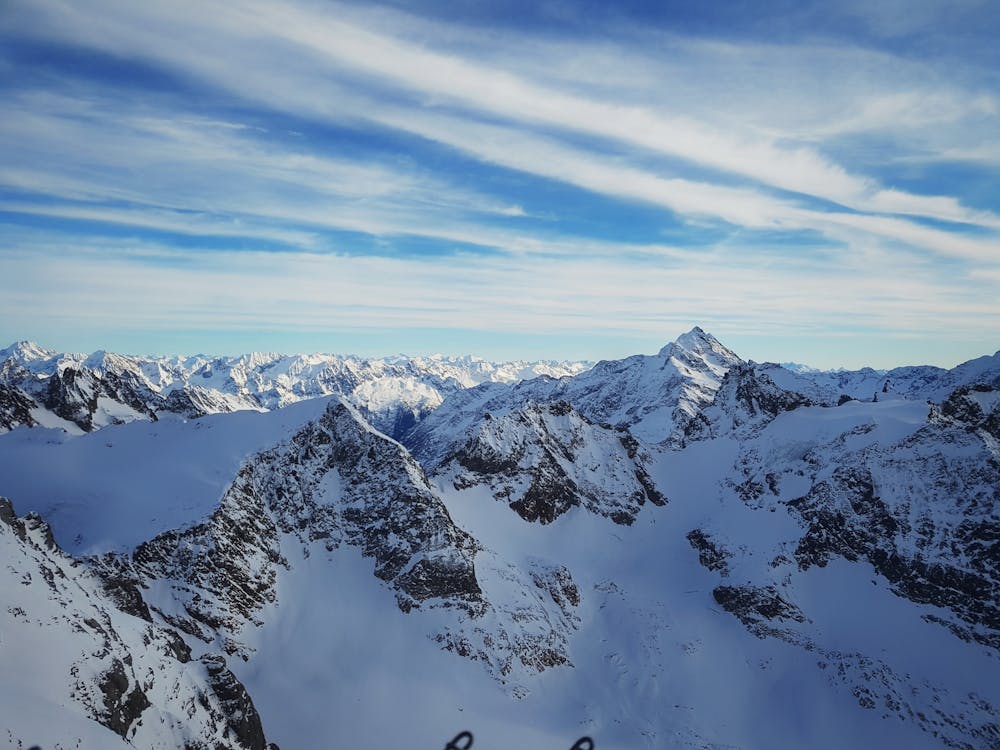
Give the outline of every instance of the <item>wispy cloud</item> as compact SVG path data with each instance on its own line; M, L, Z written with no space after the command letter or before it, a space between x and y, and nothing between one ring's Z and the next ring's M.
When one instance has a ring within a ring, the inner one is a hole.
M451 327L520 333L619 335L657 334L674 321L700 319L714 323L720 332L744 326L789 334L827 328L832 317L839 327L905 334L945 334L975 315L984 328L998 329L1000 314L991 298L989 280L972 287L960 279L940 279L935 269L915 268L900 282L892 266L877 262L863 270L830 265L822 279L803 267L747 263L721 267L707 259L677 267L623 265L608 259L580 260L569 266L558 259L530 256L516 260L466 257L461 263L441 264L412 259L293 254L161 250L171 263L156 262L112 248L83 253L64 253L53 250L41 261L33 254L5 254L4 265L15 272L0 282L0 292L24 303L14 316L23 323L62 319L61 309L73 309L96 325L156 330L167 326L242 329L289 326L318 331L331 326L400 329Z
M749 321L760 329L823 328L823 320L856 320L908 335L961 325L996 331L1000 242L1000 194L934 176L933 166L950 160L980 169L980 185L996 176L995 139L1000 113L995 74L971 57L947 71L889 44L863 46L807 33L786 44L732 34L691 36L679 28L647 28L624 19L603 39L512 27L493 29L364 5L250 1L213 3L96 1L86 8L63 0L15 1L0 17L0 36L18 42L4 58L10 71L27 70L32 46L92 57L94 66L59 63L59 55L4 84L5 115L0 124L0 209L12 227L0 258L6 277L35 270L35 295L88 301L95 319L107 326L129 299L124 278L148 278L143 262L112 240L128 230L136 246L180 235L199 248L156 270L165 293L147 292L142 324L253 325L315 326L356 325L494 328L535 331L661 329L674 320ZM58 268L48 258L70 230L120 248L110 255L58 252ZM235 278L257 304L232 291L196 305L181 286L208 298L211 284L231 287ZM100 304L66 283L63 268L103 290ZM874 38L898 40L916 32L888 26ZM841 9L839 19L869 18L862 10ZM280 257L254 251L280 245ZM17 320L9 301L2 317Z

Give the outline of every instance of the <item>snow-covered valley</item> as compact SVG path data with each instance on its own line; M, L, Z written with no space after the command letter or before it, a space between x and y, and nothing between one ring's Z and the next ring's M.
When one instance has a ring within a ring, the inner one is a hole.
M441 747L462 728L475 732L477 747L566 748L585 734L600 748L1000 748L1000 353L956 367L825 373L747 362L697 327L655 354L594 365L479 365L478 373L402 375L389 364L349 388L314 374L282 392L278 377L223 375L221 365L140 365L149 403L122 394L134 365L94 367L25 345L3 350L0 408L10 431L0 436L0 497L4 572L0 582L0 741L15 746L240 748ZM184 412L161 408L175 393L199 393L169 367L191 373L244 406Z

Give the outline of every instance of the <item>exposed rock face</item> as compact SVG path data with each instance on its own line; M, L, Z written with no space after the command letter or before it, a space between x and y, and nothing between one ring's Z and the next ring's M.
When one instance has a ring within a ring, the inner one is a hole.
M78 426L85 431L91 431L110 424L117 424L138 419L156 419L155 409L163 399L150 390L135 373L127 372L120 373L110 372L102 374L88 368L66 367L42 381L35 381L34 387L40 389L44 383L44 393L40 394L42 405L55 415Z
M146 383L141 374L124 368L121 372L106 371L101 379L101 391L110 401L124 405L143 417L155 421L156 417L155 410L162 402L162 396L151 389Z
M565 616L569 618L573 617L573 609L579 606L581 599L579 588L573 580L571 573L565 566L546 567L536 564L531 571L532 579L536 586L547 591L553 602L557 604Z
M209 684L219 699L222 716L229 734L235 738L239 746L254 750L266 750L267 745L260 718L251 698L243 685L228 668L224 658L216 654L205 654L198 660L206 667Z
M528 574L499 559L456 526L422 470L402 446L371 429L351 406L332 401L322 418L300 430L292 439L249 460L214 513L205 523L160 535L137 548L130 559L108 557L103 562L119 581L133 576L148 586L169 591L170 607L154 607L156 616L204 642L221 641L225 651L247 658L253 655L243 636L261 623L265 608L280 604L276 585L279 575L295 576L292 560L317 548L331 552L344 544L356 547L374 562L374 575L395 591L398 607L405 613L424 608L444 608L453 614L432 636L443 648L479 662L501 682L568 662L568 640L578 621L574 613L581 596L567 569L537 561ZM490 586L484 591L476 565L485 570Z
M573 507L581 506L593 513L605 516L620 524L631 524L646 501L662 506L666 500L653 484L647 471L648 456L626 430L593 424L564 401L545 404L531 404L503 416L488 416L452 460L459 471L454 480L457 486L465 487L485 483L526 521L550 523Z
M120 570L121 566L115 564L112 555L105 564L95 560L90 561L95 571L100 575L103 586L103 592L121 611L152 623L152 617L140 590L140 582L126 572Z
M757 366L760 371L769 375L779 387L804 394L817 404L836 405L841 397L870 402L875 395L880 400L903 399L940 402L956 389L977 384L1000 387L1000 351L995 354L971 360L949 370L932 366L908 366L882 371L866 368L854 371L797 371L772 363L765 363Z
M89 564L69 558L58 548L47 525L37 516L16 517L9 500L0 497L0 553L9 573L0 582L4 610L0 615L5 667L19 670L18 692L24 700L56 705L96 723L88 735L93 746L111 746L115 735L135 747L264 750L264 738L253 702L219 656L204 656L201 663L191 663L190 652L176 633L121 610L107 591L124 589L125 583L107 580ZM4 713L8 738L20 738L25 747L52 728L43 725L53 717L32 712L23 714ZM146 612L141 597L131 607Z
M215 391L194 385L173 390L156 407L156 413L171 413L187 419L195 419L209 414L233 412L241 407L245 409L253 408L253 403L248 400L246 403L236 402L232 399L222 397Z
M930 682L913 680L909 675L900 673L882 660L859 653L817 648L814 644L805 641L804 645L817 655L817 666L824 671L831 686L847 688L861 709L876 712L883 720L910 721L943 747L971 750L996 747L1000 737L1000 726L997 722L995 707L976 693L960 697L956 706L948 706L955 698Z
M638 355L621 360L600 362L591 369L573 377L555 379L543 377L511 385L486 384L453 394L436 410L401 439L429 471L434 472L469 440L480 427L487 415L502 416L531 404L565 402L592 423L625 428L643 444L678 443L682 440L684 426L711 402L726 371L741 360L709 334L697 327L652 356Z
M340 519L344 542L357 545L376 561L375 574L383 580L394 582L396 588L414 604L432 598L452 599L452 603L465 602L473 611L482 603L472 561L477 547L471 537L455 525L421 469L403 447L372 430L349 405L339 404L331 406L322 420L293 439L292 444L306 472L314 466L317 479L330 470L336 470L340 484ZM274 494L286 509L283 519L285 531L303 527L303 519L326 519L327 511L309 509L305 482L289 483L286 471ZM327 456L319 448L329 439ZM294 522L286 511L294 507Z
M866 551L884 542L889 544L900 527L881 499L875 496L871 475L856 468L837 467L830 480L815 484L809 495L789 501L788 506L798 512L808 526L794 553L801 569L806 569L812 565L824 566L832 557L841 556L854 561L865 555Z
M730 367L741 362L739 357L698 326L664 347L653 357L637 356L614 362L602 362L587 372L566 383L565 392L558 394L593 421L629 427L635 436L645 443L671 442L680 437L688 421L712 401L722 379Z
M334 400L318 420L308 424L287 441L248 460L212 514L200 523L160 534L125 554L110 554L87 561L99 575L100 595L148 625L160 623L184 632L201 651L206 643L246 659L254 654L248 635L264 622L265 611L279 604L278 577L296 575L295 562L316 553L329 555L345 544L356 548L373 561L374 575L392 590L403 613L434 607L449 611L448 618L436 617L431 634L443 647L476 660L514 693L524 676L568 662L568 640L578 621L574 612L582 597L567 568L536 560L527 572L506 563L456 526L423 471L402 446L372 429L351 406ZM106 668L107 720L119 732L132 714L143 714L142 696L122 683L118 666ZM254 718L240 707L241 696L226 693L226 677L203 658L216 692L235 706L217 711L217 721L233 715L250 717L230 727L234 737L258 747ZM163 637L163 650L179 663L191 662L191 648L175 635ZM488 598L475 569L480 560L490 580Z
M74 423L86 431L93 429L93 415L97 408L97 400L99 393L98 379L90 372L83 373L73 368L69 368L48 380L43 402L45 407L61 418Z
M581 622L577 610L582 600L580 590L567 567L538 559L531 560L525 570L500 559L495 553L485 550L479 558L485 598L489 604L481 616L457 622L434 636L445 649L483 664L492 675L509 688L516 698L527 694L520 680L550 668L572 665L569 658L570 638Z
M357 407L374 426L393 437L400 437L437 406L445 396L483 382L510 382L539 375L558 376L585 371L587 363L555 362L523 362L493 363L473 358L412 358L364 359L326 355L286 355L257 353L235 357L138 357L99 352L89 355L60 354L23 341L0 351L0 384L42 404L44 408L88 431L124 421L155 419L157 414L176 414L186 418L242 410L269 410L307 399L338 394ZM5 429L3 405L0 401L0 429Z
M1000 572L997 553L1000 530L1000 459L994 428L1000 397L989 372L985 383L965 385L934 406L923 422L919 405L894 398L891 383L877 404L814 411L817 420L804 416L796 425L811 424L805 431L771 425L774 414L806 404L776 388L747 367L739 365L729 371L713 403L691 433L698 440L739 437L733 470L719 481L720 500L742 502L753 512L790 513L800 530L769 536L720 522L721 532L709 522L686 535L702 566L720 577L712 598L757 637L780 639L816 655L832 686L849 689L861 708L912 723L947 747L993 747L1000 737L994 706L978 694L952 695L931 681L920 680L870 653L842 652L822 645L822 632L813 626L811 613L796 594L816 579L816 568L839 564L832 576L855 576L858 570L844 567L844 559L874 573L871 584L887 583L890 591L924 608L914 608L914 616L941 625L989 659L989 649L1000 649ZM742 397L740 383L766 383L764 399L756 386Z
M989 426L998 413L996 406L987 414L968 394L978 394L984 401L1000 403L997 389L987 388L956 391L939 409L935 408L928 424L887 451L868 450L851 457L851 463L837 468L828 479L816 483L807 495L789 502L789 507L800 515L807 529L795 553L800 566L823 565L833 555L853 560L866 559L891 583L895 592L916 602L933 604L951 611L967 625L954 624L953 631L1000 649L1000 559L997 555L1000 525L1000 467Z
M927 423L889 445L872 441L876 424L860 425L800 453L800 458L789 461L787 448L764 454L752 443L743 448L738 466L742 481L729 480L738 497L754 509L782 504L800 521L804 530L789 555L802 571L837 558L870 563L897 594L918 603L935 605L951 613L955 618L927 615L960 637L1000 649L1000 559L997 554L1000 537L1000 452L994 430L1000 416L1000 390L986 383L959 388L940 405L932 405ZM779 501L780 486L787 481L798 482L807 476L809 491Z
M722 542L699 528L688 533L688 540L699 553L699 561L706 569L718 573L723 581L711 591L716 603L739 620L746 630L761 639L774 638L803 649L816 657L816 666L825 673L832 688L848 690L861 709L878 712L882 718L914 723L926 734L948 747L971 749L981 747L993 747L1000 738L1000 730L994 706L977 694L951 695L936 684L900 672L881 659L863 653L835 650L818 644L808 614L792 601L797 575L786 572L792 561L780 553L771 560L762 579L736 584L730 580L733 554ZM742 554L752 556L762 551L743 548ZM941 623L954 628L950 619Z
M802 623L806 619L798 607L784 599L774 586L758 587L750 585L736 586L722 585L712 591L714 600L727 611L734 615L750 630L760 637L770 634L770 622L789 620Z
M709 570L718 572L724 576L728 576L730 571L728 562L730 554L724 547L710 536L700 529L695 529L687 534L687 538L692 547L698 551L700 564Z
M733 437L747 437L758 431L781 413L814 404L811 400L802 394L779 388L767 374L758 370L757 366L752 363L739 363L731 367L724 376L712 403L692 418L684 428L685 439L694 440L718 437L722 435Z
M149 701L145 693L129 679L122 661L115 659L108 670L99 677L98 686L103 696L103 710L99 710L95 718L99 722L123 738L128 740L130 728L150 705Z
M333 401L321 419L303 428L289 442L256 457L243 468L211 518L191 528L164 533L136 548L131 561L142 580L161 580L171 587L184 611L160 614L178 627L206 641L224 632L227 651L245 653L235 636L246 623L260 624L259 611L276 600L275 585L280 568L289 567L283 547L290 539L301 546L319 542L331 550L342 544L354 545L375 562L374 574L395 589L400 607L407 611L426 602L461 607L471 613L482 612L484 604L474 568L475 541L455 525L418 465L401 446L371 429L351 406Z
M988 438L1000 441L1000 385L976 384L958 388L941 404L939 409L932 410L930 417L932 421L963 427L970 432L977 432L993 447Z
M38 423L31 413L38 405L35 401L15 387L0 382L0 431L8 431L20 426L34 426Z
M784 622L804 623L807 619L799 607L787 600L776 584L744 582L738 585L727 583L716 586L712 592L712 597L724 610L737 617L748 630L759 638L772 636L795 641L794 637L780 628ZM698 551L699 563L708 570L718 573L726 581L732 575L730 562L734 555L722 542L701 529L693 529L686 537L692 547Z
M274 588L277 578L276 566L283 563L275 522L265 503L254 487L252 470L243 468L218 508L207 522L185 529L166 532L138 546L131 556L136 577L145 582L166 579L183 608L173 612L158 612L166 621L188 633L210 643L217 632L232 633L248 622L259 623L257 612L275 599ZM230 654L239 650L234 643L227 640L224 647Z

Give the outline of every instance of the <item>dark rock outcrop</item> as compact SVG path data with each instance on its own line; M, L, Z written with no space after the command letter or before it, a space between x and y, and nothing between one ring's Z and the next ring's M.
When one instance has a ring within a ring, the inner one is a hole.
M930 420L959 425L972 432L981 431L995 439L1000 440L1000 387L987 384L977 384L958 388L938 407L932 408ZM983 402L992 402L992 406L984 409Z
M958 389L940 407L934 406L927 424L899 443L886 449L873 447L839 458L840 465L826 478L816 482L807 494L786 503L806 527L794 553L800 569L825 565L833 556L870 563L890 584L894 592L917 603L930 604L949 610L960 619L948 628L963 637L1000 649L1000 486L1000 465L991 449L990 420L998 409L984 410L974 396L996 393L991 386ZM881 498L875 485L890 482L893 493Z
M93 720L135 747L172 746L203 750L264 750L265 742L259 718L245 689L226 667L222 656L202 657L205 672L189 668L191 650L176 632L153 623L135 580L119 575L108 559L76 560L66 555L54 542L50 528L36 515L17 516L8 500L0 497L0 554L5 562L5 574L15 576L16 585L6 588L7 608L3 637L5 649L52 643L53 649L35 662L39 674L20 674L17 690L40 701L71 701L76 708L67 709ZM5 736L19 747L32 740L29 717L26 738L5 726ZM80 746L70 735L62 746ZM17 718L4 714L7 722Z
M167 532L137 547L130 559L138 578L170 581L187 616L162 614L170 623L199 638L210 641L218 631L226 635L226 651L246 654L234 636L246 622L259 623L259 611L276 600L276 583L280 570L290 567L283 550L283 539L291 538L305 549L315 542L332 551L341 544L356 546L374 561L374 575L396 589L399 605L405 612L427 601L462 607L472 613L481 612L484 605L474 569L475 541L455 525L419 467L401 446L371 429L352 407L333 401L321 419L304 427L287 443L260 454L245 465L209 520L189 528ZM336 494L328 496L324 483L328 475L335 476Z
M100 428L105 423L96 421L100 404L99 399L104 398L117 410L126 407L137 417L156 421L156 409L162 405L163 398L149 389L135 373L100 372L84 367L65 367L38 383L37 388L45 387L40 396L44 407L59 417L74 423L87 432ZM120 422L120 417L108 417L111 423Z
M35 426L38 422L32 415L32 410L38 407L38 403L14 386L0 382L0 431L8 431L20 426Z
M698 551L699 561L702 566L712 571L718 572L725 576L729 574L729 561L730 553L710 536L700 529L695 529L687 534L687 538L692 547Z
M93 429L93 415L97 408L97 399L100 391L97 377L91 372L67 367L61 372L57 372L48 379L43 403L46 408L61 418L76 424L87 432Z
M774 630L774 623L784 621L805 622L805 617L798 607L784 599L774 586L756 586L748 584L740 586L725 585L716 587L712 593L716 602L724 609L737 617L749 631L762 638L772 634Z
M209 683L219 700L227 730L235 739L239 746L248 750L266 750L267 744L259 715L250 696L243 685L228 668L223 657L216 654L206 654L198 659L207 669Z
M834 471L832 478L814 486L808 495L788 502L788 506L797 512L807 525L807 531L798 544L795 555L801 570L813 565L825 566L831 557L842 556L853 562L866 555L867 551L881 544L891 546L893 536L900 527L882 501L875 494L871 474L852 468L843 467Z
M814 405L812 400L800 393L783 389L777 386L767 374L752 362L733 364L725 374L711 404L693 416L684 427L684 438L689 441L705 439L728 435L745 437L761 429L781 413L802 407Z
M95 716L96 720L123 738L128 739L129 730L150 704L146 694L126 675L124 663L116 659L110 668L100 677L98 685L103 697L103 709Z
M450 460L458 470L454 485L461 488L485 483L517 513L528 522L551 523L573 507L582 507L622 525L632 524L645 502L663 506L667 500L655 486L647 470L649 457L626 429L593 423L564 401L550 403L532 403L505 415L488 414L463 446L454 453Z

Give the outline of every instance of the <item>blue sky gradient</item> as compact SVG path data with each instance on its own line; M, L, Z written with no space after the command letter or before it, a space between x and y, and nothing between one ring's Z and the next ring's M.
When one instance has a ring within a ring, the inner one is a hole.
M59 349L148 352L327 351L366 354L474 353L493 358L607 358L652 351L697 323L745 356L825 367L930 363L948 366L1000 348L1000 5L994 2L658 3L536 2L372 3L236 1L12 0L0 11L0 343L25 338Z

